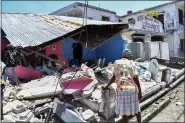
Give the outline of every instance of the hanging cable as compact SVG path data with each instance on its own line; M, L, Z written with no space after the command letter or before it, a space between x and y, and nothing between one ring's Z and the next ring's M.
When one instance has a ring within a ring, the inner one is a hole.
M87 49L88 36L87 21L87 10L88 4L88 0L87 1L86 14L86 47Z
M80 69L76 71L73 76L67 84L63 89L61 93L63 93L67 87L71 82L72 80L75 76L78 71L82 69ZM55 100L54 99L58 85L62 77L63 73L64 72L62 72L59 79L58 80L55 90L53 95L53 99L51 100ZM50 109L49 111L46 119L45 122L49 122L49 121L51 117L51 112L52 114L51 110L53 109ZM87 10L85 7L87 7L86 4L86 0L85 1L84 10L83 21L82 25L82 29L83 29L84 23L85 14L85 10ZM83 32L81 32L78 40L76 41L79 41L81 37L82 33ZM83 57L86 55L84 54L80 62L81 63L83 59ZM72 51L75 49L77 45L78 44L76 44L73 49ZM71 51L71 54L69 54L69 58L72 53ZM87 21L86 19L86 23L87 25ZM55 103L53 103L52 108L54 104Z
M64 91L71 82L72 80L75 76L77 72L81 70L81 67L78 71L77 69L76 71L71 79L68 83L64 88L62 92ZM85 10L87 10L86 7L87 7L86 4L86 0L85 0L84 11L83 21L83 25L84 27L84 22L85 14ZM83 56L81 60L82 61L79 61L80 64L83 60L83 58L85 55L84 53ZM78 42L80 39L79 37L79 39ZM86 21L87 21L87 20L86 19ZM87 30L86 31L87 33ZM77 45L77 44L76 43L76 45Z

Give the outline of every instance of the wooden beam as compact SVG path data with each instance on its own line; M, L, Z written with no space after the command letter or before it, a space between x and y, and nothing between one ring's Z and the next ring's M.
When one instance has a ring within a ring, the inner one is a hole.
M59 64L63 66L65 66L65 64L59 61L49 57L44 54L40 53L36 51L33 51L29 49L26 49L42 57L54 62Z

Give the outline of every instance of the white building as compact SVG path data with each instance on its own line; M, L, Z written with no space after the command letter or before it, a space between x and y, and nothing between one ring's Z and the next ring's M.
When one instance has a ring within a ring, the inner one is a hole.
M162 23L165 35L166 36L158 36L153 39L154 37L150 36L146 36L148 35L147 32L144 36L146 41L158 40L162 40L168 42L169 46L170 57L171 56L182 56L184 57L185 46L184 33L184 1L180 0L181 1L175 1L150 8L144 10L147 11L153 10L163 13L157 17L153 17L159 20ZM131 20L141 15L143 15L144 14L140 12L136 12L134 13L133 13L122 16L119 18L123 23L132 22ZM146 23L143 23L143 27L145 28L145 26L149 26L148 24L146 25ZM134 33L129 31L127 35L131 35ZM132 41L135 40L132 35L130 38ZM153 23L153 24L151 24L150 24L153 28L154 26L152 25L157 25ZM136 25L139 26L134 28L141 28L140 25Z
M87 18L90 19L104 21L110 21L114 22L118 20L117 17L116 12L115 12L108 10L102 8L89 5L88 4L87 11ZM77 2L75 3L74 3L58 10L51 13L50 15L61 15L65 16L78 17L83 18L84 14L86 15L84 11L84 8L85 4Z

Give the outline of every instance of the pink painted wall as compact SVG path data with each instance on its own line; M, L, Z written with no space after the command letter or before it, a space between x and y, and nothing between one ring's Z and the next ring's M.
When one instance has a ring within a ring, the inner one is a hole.
M59 42L53 44L47 47L45 50L46 55L49 56L53 54L59 57L57 58L61 61L65 62L66 65L68 63L66 58L63 56L62 55L62 48L61 50L62 46L62 44L59 40Z
M9 45L10 43L7 38L3 37L1 39L1 49L4 53L4 49L7 47L8 43Z
M45 49L47 57L48 56L52 54L57 55L57 56L62 54L61 50L62 52L61 47L61 42L56 42L58 43L55 43L49 46Z
M35 70L35 69L22 66L18 65L16 68L16 72L17 78L22 79L29 80L33 80L38 79L42 77L43 74L44 76L44 73L38 70ZM9 76L12 76L12 71L10 71Z

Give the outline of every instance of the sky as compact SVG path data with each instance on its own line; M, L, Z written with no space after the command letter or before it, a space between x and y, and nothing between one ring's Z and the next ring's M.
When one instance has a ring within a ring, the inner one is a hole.
M80 0L82 1L2 1L2 12L11 13L26 13L43 14L48 14L59 9L75 2L80 2L84 3L84 1ZM99 6L102 8L111 10L116 12L119 16L127 14L127 11L130 10L134 12L148 8L165 3L169 2L171 1L88 1L88 4L91 5L99 7Z

